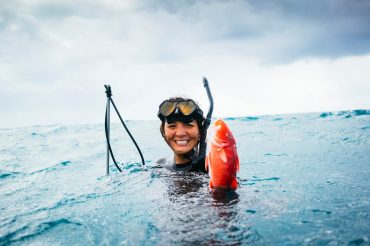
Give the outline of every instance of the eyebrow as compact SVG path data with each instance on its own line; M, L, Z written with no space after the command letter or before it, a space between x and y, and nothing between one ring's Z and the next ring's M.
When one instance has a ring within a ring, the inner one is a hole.
M197 123L195 122L191 121L193 122L189 122L187 123L183 122L184 124L189 125L195 125Z

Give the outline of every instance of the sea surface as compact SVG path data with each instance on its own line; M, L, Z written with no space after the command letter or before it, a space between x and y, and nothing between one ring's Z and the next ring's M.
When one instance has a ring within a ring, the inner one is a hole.
M239 188L234 192L213 192L208 187L209 177L203 174L191 173L171 173L155 166L155 160L172 153L159 134L159 121L127 121L128 126L143 152L147 164L142 167L139 155L120 123L111 124L111 142L114 154L124 172L118 172L114 165L110 165L110 174L106 176L106 146L103 124L34 126L8 129L0 129L0 245L249 245L370 245L370 110L349 111L232 118L225 119L236 137L241 169L238 174Z

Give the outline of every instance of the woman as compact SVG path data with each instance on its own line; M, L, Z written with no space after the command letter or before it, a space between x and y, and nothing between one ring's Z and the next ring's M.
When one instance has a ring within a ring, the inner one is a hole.
M193 100L180 97L174 97L162 102L159 107L158 116L162 122L160 127L160 131L164 139L172 150L174 154L173 158L163 158L157 161L157 163L162 165L168 169L174 171L197 171L206 172L204 162L204 158L194 164L192 160L198 151L198 146L202 133L201 131L204 120L203 113L199 107Z

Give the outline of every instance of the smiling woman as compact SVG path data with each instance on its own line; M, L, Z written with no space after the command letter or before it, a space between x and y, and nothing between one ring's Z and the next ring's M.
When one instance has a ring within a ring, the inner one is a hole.
M192 120L194 121L188 123L184 123L180 121L172 122L174 123L170 123L164 122L164 137L166 141L173 151L174 151L176 163L181 164L185 163L188 161L185 155L193 150L198 143L200 136L200 132L199 128L196 123L196 120Z
M160 128L161 134L166 142L172 150L174 154L173 158L161 158L156 162L170 170L177 171L199 171L206 172L204 163L204 159L202 159L196 163L192 163L192 156L197 153L198 145L200 141L202 125L204 121L203 112L193 100L180 97L174 97L162 102L159 107L158 116L162 122Z

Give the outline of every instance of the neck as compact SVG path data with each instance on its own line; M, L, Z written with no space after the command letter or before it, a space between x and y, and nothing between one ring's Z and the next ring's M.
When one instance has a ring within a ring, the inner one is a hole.
M190 161L191 160L184 155L175 155L175 163L178 164L184 164Z

